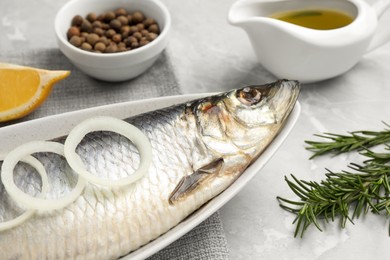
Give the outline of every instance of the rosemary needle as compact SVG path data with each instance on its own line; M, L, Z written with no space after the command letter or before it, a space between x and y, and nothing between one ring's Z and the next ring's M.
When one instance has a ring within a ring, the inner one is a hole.
M322 219L326 223L330 221L334 221L337 217L341 217L341 226L343 229L348 221L353 223L353 220L370 211L376 214L384 214L390 217L390 146L385 143L390 142L390 125L384 124L389 128L385 130L377 132L371 131L362 131L352 132L348 135L325 134L320 136L332 140L329 142L319 142L305 141L311 146L306 149L314 152L313 157L328 153L334 153L338 154L355 150L360 150L360 154L368 158L362 164L350 163L348 171L334 172L327 169L326 178L320 182L300 180L291 174L290 178L285 176L285 180L290 188L300 199L296 201L287 199L278 196L279 205L284 209L296 215L294 222L297 226L293 235L302 237L307 228L313 224L318 230L322 231L319 220ZM367 148L381 144L385 145L385 152L381 153L376 153ZM389 226L389 236L390 234L390 224Z

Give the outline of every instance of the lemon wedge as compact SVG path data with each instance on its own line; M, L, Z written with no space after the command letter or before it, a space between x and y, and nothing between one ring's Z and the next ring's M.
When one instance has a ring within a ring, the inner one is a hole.
M26 67L12 64L0 63L0 122L4 122L20 118L29 114L41 105L48 97L54 84L67 77L70 73L69 71L62 71L46 70L30 67Z

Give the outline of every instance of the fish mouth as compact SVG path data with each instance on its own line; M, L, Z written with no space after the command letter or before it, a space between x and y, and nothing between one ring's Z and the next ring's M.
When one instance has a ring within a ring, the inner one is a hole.
M301 85L299 81L282 79L275 82L275 87L277 90L272 98L272 105L276 112L276 117L277 121L284 121L289 115L293 109L298 99L300 93Z
M271 99L273 103L280 105L284 102L288 102L285 105L295 104L299 95L301 87L300 82L296 80L281 79L274 82L262 85L248 87L255 89L260 92L262 96L267 98L270 102Z

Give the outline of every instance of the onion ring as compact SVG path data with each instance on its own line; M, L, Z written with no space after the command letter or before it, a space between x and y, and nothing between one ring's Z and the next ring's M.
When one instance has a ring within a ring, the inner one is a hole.
M69 165L73 170L92 183L103 186L114 187L126 186L138 180L147 172L152 160L152 148L148 137L136 127L122 120L111 117L100 116L88 119L82 122L75 127L71 131L65 141L64 148L64 153ZM133 142L137 148L141 157L138 169L133 173L130 176L116 180L112 180L105 178L101 178L88 172L85 168L81 158L75 151L77 146L85 136L87 134L96 131L108 131L115 132L124 136Z
M38 152L52 152L64 156L64 146L60 143L45 141L33 141L19 146L9 153L5 158L2 167L1 179L6 190L13 200L20 204L22 206L27 209L41 210L46 211L58 209L62 209L77 199L84 189L87 182L82 176L78 176L78 180L76 185L70 193L63 197L56 199L46 199L33 197L25 193L15 185L13 177L13 172L16 165L19 160L30 154Z
M40 175L42 184L41 187L41 191L39 195L37 196L41 197L44 197L45 195L49 190L49 186L47 174L45 169L43 165L35 158L30 155L20 160L26 163L35 168ZM3 231L12 228L21 224L32 216L32 215L37 211L32 209L28 209L20 215L15 218L11 220L5 221L0 223L0 231Z

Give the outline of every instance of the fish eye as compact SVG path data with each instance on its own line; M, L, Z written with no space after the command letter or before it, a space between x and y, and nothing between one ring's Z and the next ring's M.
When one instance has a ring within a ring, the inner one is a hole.
M237 99L243 104L249 106L256 104L261 101L262 95L261 91L260 91L255 88L246 87L237 92Z

